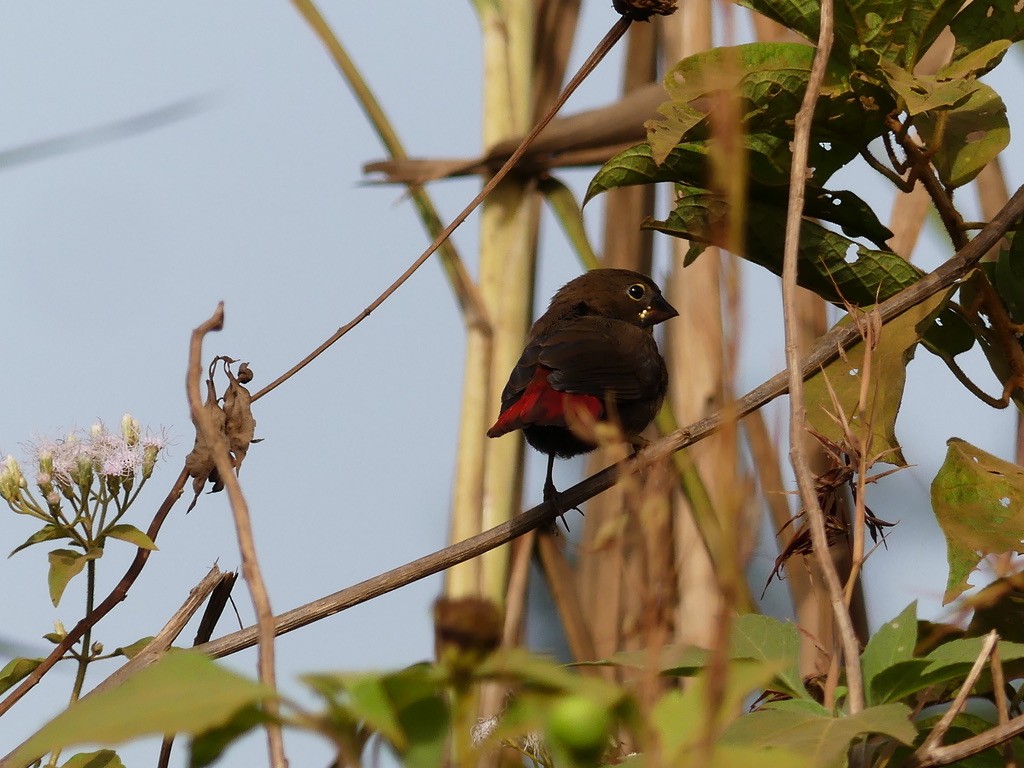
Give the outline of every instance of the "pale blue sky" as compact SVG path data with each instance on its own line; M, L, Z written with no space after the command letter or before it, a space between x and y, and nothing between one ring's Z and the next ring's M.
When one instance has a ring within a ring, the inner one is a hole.
M427 239L399 189L362 186L361 164L384 156L360 111L317 40L287 3L72 4L4 2L0 30L0 153L100 126L187 99L200 99L196 114L132 137L0 168L0 251L4 272L0 451L21 454L21 442L101 421L115 427L124 411L172 436L172 447L136 509L136 522L145 528L193 443L183 384L189 332L224 300L227 328L208 339L205 352L249 360L259 389L355 315L419 253ZM432 262L351 335L255 408L258 437L240 477L253 514L259 553L275 610L284 611L439 548L445 543L461 384L462 324L440 269ZM479 35L469 2L399 4L332 2L323 10L369 80L413 155L461 156L479 151ZM868 598L874 622L889 618L915 597L934 616L945 577L944 548L928 509L927 489L952 434L1008 458L1013 420L964 397L938 362L922 351L910 369L910 390L897 431L913 468L887 481L872 503L879 516L902 522L868 567ZM395 667L430 656L429 607L441 587L436 576L278 640L279 672L286 693L304 698L294 678L307 670ZM226 497L212 496L186 517L181 502L163 528L156 553L128 598L99 628L98 638L112 648L156 631L215 560L228 569L239 563ZM58 617L70 626L80 617L81 583L73 585L56 611L47 600L44 547L0 561L2 635L45 653L41 637ZM748 326L759 334L747 341L739 385L747 389L779 370L783 359L776 278L747 269ZM63 705L71 673L60 667L7 716L0 734L3 754ZM538 296L542 302L579 268L547 217ZM614 54L567 107L572 112L610 100L620 77ZM580 61L614 19L607 2L588 2L575 60ZM452 217L478 188L475 179L432 186L444 218ZM292 765L327 765L331 752L317 740L289 737ZM119 578L134 550L114 543L101 563L101 595ZM0 514L0 534L8 551L33 531L29 520ZM230 751L224 765L262 764L265 753L261 736ZM454 238L467 261L474 264L475 217ZM933 237L920 249L922 266L932 267L947 251ZM129 764L150 764L154 747L126 749ZM539 498L541 464L531 464L530 502ZM253 674L255 654L246 652L228 663ZM874 181L859 188L873 202L890 193ZM253 614L241 584L235 596L247 625ZM1024 125L1018 101L1010 98L1011 124ZM767 547L756 556L765 573L775 554ZM570 462L559 469L563 486L579 468ZM1020 163L1008 172L1011 188L1022 182ZM588 225L595 227L603 205L588 207ZM589 175L578 171L568 176L580 189Z

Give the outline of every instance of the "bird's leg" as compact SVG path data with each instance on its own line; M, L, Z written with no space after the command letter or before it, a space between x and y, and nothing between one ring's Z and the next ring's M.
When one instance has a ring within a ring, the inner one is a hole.
M561 499L561 495L554 486L553 479L553 468L555 456L552 452L548 457L546 477L543 489L543 500L552 504L558 511L560 518L568 533L569 528L565 519L564 514L569 511L575 510L582 515L584 513L577 507L573 507L565 508Z

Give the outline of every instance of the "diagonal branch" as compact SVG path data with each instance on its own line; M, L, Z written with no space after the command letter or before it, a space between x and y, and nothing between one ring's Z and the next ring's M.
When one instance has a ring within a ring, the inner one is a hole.
M468 217L507 175L523 156L530 145L572 94L597 66L625 33L631 24L630 16L621 16L597 45L594 50L566 86L543 118L539 121L502 166L465 208L435 238L431 244L400 276L360 313L294 366L258 392L253 395L252 400L256 400L268 393L297 373L365 319L406 282Z

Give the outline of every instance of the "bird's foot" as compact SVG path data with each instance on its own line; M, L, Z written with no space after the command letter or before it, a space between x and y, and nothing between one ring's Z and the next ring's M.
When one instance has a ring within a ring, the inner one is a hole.
M546 480L543 490L543 500L552 504L558 512L558 515L567 533L570 529L565 519L565 514L571 511L576 511L583 515L583 511L577 506L567 506L562 500L562 494L558 492L554 485L550 480ZM557 532L556 524L552 523L549 529L553 532Z

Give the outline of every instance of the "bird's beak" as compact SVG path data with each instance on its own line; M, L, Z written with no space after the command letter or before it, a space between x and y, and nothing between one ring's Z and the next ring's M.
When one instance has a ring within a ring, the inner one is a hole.
M678 311L667 302L662 295L658 295L650 305L641 314L641 320L644 326L650 327L657 324L672 318L678 316Z

